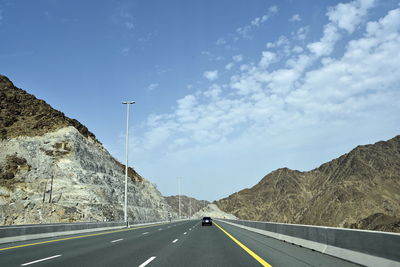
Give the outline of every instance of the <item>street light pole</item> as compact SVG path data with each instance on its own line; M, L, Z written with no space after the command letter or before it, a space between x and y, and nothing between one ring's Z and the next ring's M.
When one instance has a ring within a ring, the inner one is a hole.
M181 219L181 204L180 189L180 179L182 178L178 178L178 199L179 215L179 219Z
M128 226L127 209L127 192L128 174L128 147L129 129L129 110L130 104L135 104L135 102L133 101L126 101L121 103L127 105L127 109L126 132L126 153L125 172L125 192L124 211L124 221L125 221L127 226Z

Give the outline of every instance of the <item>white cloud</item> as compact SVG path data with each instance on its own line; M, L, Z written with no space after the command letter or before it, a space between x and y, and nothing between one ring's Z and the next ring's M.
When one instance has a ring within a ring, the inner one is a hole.
M134 19L134 18L129 9L129 7L121 4L116 7L116 11L117 13L114 19L115 19L116 22L125 28L129 30L133 30L135 28Z
M285 46L290 44L290 43L287 37L283 36L280 36L276 42L268 42L266 45L267 48L273 48Z
M397 36L391 33L396 32L396 30L400 28L400 20L399 9L395 9L390 11L387 16L381 19L377 22L369 22L367 25L367 36L373 36L385 38L385 41L387 38L391 39L396 37Z
M225 58L221 56L217 56L208 51L203 51L200 53L208 58L208 60L213 61L220 61L224 59Z
M374 4L375 0L358 0L347 3L340 3L334 8L330 9L327 14L330 20L331 21L336 24L339 28L344 29L349 33L352 33L365 17L367 13L368 9L372 8Z
M211 98L213 100L215 100L220 97L222 90L220 86L216 84L213 84L208 90L203 93L204 95L205 96Z
M135 27L135 25L131 22L125 22L125 27L129 30L133 30Z
M309 26L303 26L305 27L300 27L294 35L296 40L302 41L306 39L309 32L310 28Z
M147 33L143 36L138 38L138 41L142 43L147 43L151 41L157 34L157 32L149 32Z
M232 62L229 63L225 65L225 69L229 70L233 68L235 64Z
M289 39L285 36L280 36L277 41L273 42L268 42L266 45L267 48L272 49L279 50L279 53L281 57L288 56L291 54L291 43Z
M276 6L272 6L268 8L270 9L268 10L270 14L277 14L278 12L278 7Z
M250 26L246 26L238 28L237 28L236 32L241 36L244 38L250 38L249 33L251 31L252 27Z
M218 79L218 70L213 70L215 71L207 71L203 73L203 76L207 79L211 81L213 81L217 79Z
M231 58L236 62L241 62L243 59L243 55L236 55Z
M294 22L301 21L301 18L299 14L294 14L289 20L290 22Z
M322 56L326 56L332 53L335 45L340 38L341 37L338 31L337 27L336 27L331 23L330 23L324 26L324 32L323 36L320 40L320 41L312 43L307 46L312 53L319 57Z
M216 45L223 45L227 43L225 39L224 38L220 38L216 41Z
M268 67L271 64L275 62L277 58L276 54L268 51L264 51L263 53L262 51L262 56L260 62L259 61L259 66L264 69Z
M152 91L158 88L159 86L159 84L157 83L152 83L147 87L147 91Z
M260 17L257 17L250 21L250 24L242 27L237 28L236 31L241 37L249 39L251 38L250 33L254 28L257 28L267 21L273 16L278 13L278 7L276 6L270 6L267 13Z
M293 47L292 51L295 53L301 53L305 50L303 48L299 46L294 46L296 47Z
M121 52L124 56L125 56L129 55L130 49L131 48L126 47L122 49Z
M286 57L280 55L279 51L264 51L259 54L258 65L247 61L230 80L227 85L214 83L203 91L188 95L178 100L173 112L165 114L152 116L148 120L146 132L141 138L136 148L142 162L153 159L155 154L160 161L155 169L161 166L184 170L181 166L191 166L190 174L197 178L204 177L221 169L230 173L225 176L236 181L237 190L247 186L239 181L244 175L249 176L248 170L259 170L251 176L253 185L270 169L285 166L309 166L311 158L314 164L320 161L321 147L328 147L334 149L351 139L360 142L360 136L378 135L385 130L388 135L399 130L400 98L400 52L400 8L387 12L387 15L377 21L368 22L363 28L360 24L353 26L363 31L361 37L354 37L344 45L344 51L340 56L332 52L340 36L341 26L330 20L324 27L323 37L319 41L305 45L309 50L298 46L290 47L290 41L283 37L279 42L271 43L270 48L283 49L288 45L292 53ZM203 73L206 78L215 81L218 77L218 70ZM224 194L234 192L234 188L230 187ZM221 192L213 193L222 197ZM349 133L342 129L352 129ZM349 9L350 16L354 10Z
M267 15L263 15L262 17L258 17L251 21L251 25L259 27L261 24L268 20L269 16Z
M309 50L313 53L318 57L323 56L327 56L333 51L334 47L337 42L341 37L339 30L344 28L348 33L352 33L356 27L360 25L362 21L365 17L367 13L368 9L372 8L375 0L355 0L348 3L340 3L334 7L329 8L327 15L330 22L324 26L324 33L320 41L312 43L308 45Z

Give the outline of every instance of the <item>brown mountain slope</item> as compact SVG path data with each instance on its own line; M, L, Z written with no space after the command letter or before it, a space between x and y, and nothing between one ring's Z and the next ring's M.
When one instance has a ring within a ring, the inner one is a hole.
M90 131L83 125L76 120L68 118L61 112L54 109L43 100L38 99L34 96L21 89L15 87L11 81L7 77L0 75L0 139L5 139L20 136L37 136L68 126L73 126L85 137L95 140L100 143Z
M54 109L43 100L39 99L23 90L14 86L14 84L6 77L0 74L0 140L4 140L21 136L40 136L68 126L72 126L78 130L82 135L98 144L101 148L101 143L96 138L94 134L89 131L87 127L83 125L77 120L69 118L63 113ZM129 177L134 181L140 181L143 179L133 169L129 167L128 172ZM116 160L115 161L124 172L125 165ZM0 178L5 174L0 170Z
M358 146L350 152L315 169L307 172L294 171L286 168L273 171L262 179L258 184L251 188L242 190L216 202L220 209L243 219L331 226L400 232L400 135L385 142L381 141L372 145Z
M205 200L199 200L183 195L181 195L181 214L183 217L187 217L194 214L204 207L210 203L211 202L209 202ZM174 211L178 213L179 211L179 202L178 195L174 195L176 196L171 196L165 197L166 202L172 207Z

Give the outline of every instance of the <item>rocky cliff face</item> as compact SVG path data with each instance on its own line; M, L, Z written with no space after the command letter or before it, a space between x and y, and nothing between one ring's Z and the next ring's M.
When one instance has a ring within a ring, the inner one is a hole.
M201 209L192 216L195 218L200 218L207 217L225 219L237 219L237 217L231 214L220 210L217 205L213 204L208 204L207 206Z
M200 210L208 205L211 202L204 200L199 200L183 195L181 195L181 216L186 217L190 217L188 216L193 215ZM177 214L179 211L179 199L178 195L174 195L176 196L171 196L165 197L165 198L167 202L173 209Z
M124 165L120 163L109 154L95 137L87 128L75 120L67 118L60 112L56 111L43 101L38 99L22 90L17 88L4 76L0 76L0 224L4 225L34 223L86 221L116 221L123 220L124 187ZM153 185L130 168L129 172L128 195L128 215L131 222L160 220L168 218L168 213L176 215L157 189Z
M296 171L285 168L274 171L263 178L258 184L251 188L242 190L216 202L220 209L233 214L242 219L319 225L400 232L400 135L386 142L379 142L372 145L358 146L349 153L322 165L318 168L307 172Z
M61 112L54 109L43 100L38 99L34 96L21 89L15 87L11 81L7 77L0 75L0 140L2 139L13 138L21 136L38 136L68 126L72 126L78 130L85 137L99 143L94 134L90 132L87 128L76 120L67 117Z

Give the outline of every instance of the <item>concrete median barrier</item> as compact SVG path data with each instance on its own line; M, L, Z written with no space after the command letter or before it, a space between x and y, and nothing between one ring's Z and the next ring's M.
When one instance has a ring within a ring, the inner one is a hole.
M44 224L21 225L7 226L0 226L0 244L44 238L48 238L60 236L78 234L99 231L104 231L123 228L127 226L125 222L87 222L83 223L66 223ZM130 224L129 226L131 227L148 225L160 223L166 223L166 221L158 221L156 222L151 222Z

